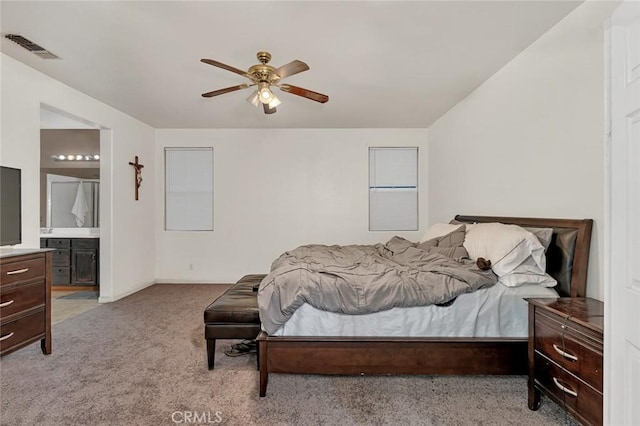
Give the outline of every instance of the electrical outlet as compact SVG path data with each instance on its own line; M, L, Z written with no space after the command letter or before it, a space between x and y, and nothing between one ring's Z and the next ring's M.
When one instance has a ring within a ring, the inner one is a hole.
M189 264L189 270L192 271L194 270L194 266L193 264Z

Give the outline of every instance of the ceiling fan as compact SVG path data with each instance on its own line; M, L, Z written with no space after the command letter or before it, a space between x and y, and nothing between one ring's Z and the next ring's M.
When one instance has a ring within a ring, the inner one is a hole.
M282 91L321 103L327 103L329 96L293 85L280 83L280 79L309 70L309 65L297 59L276 69L268 64L272 55L268 52L257 52L257 58L260 63L252 66L246 71L233 67L211 59L201 59L201 62L230 71L248 78L250 82L205 93L201 96L208 98L254 86L258 87L247 100L257 108L262 104L265 115L276 113L276 108L281 102L270 88L277 87Z

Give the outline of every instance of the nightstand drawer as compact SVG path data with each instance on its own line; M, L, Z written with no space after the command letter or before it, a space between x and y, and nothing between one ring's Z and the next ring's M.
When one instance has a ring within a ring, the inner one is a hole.
M536 353L535 364L535 375L537 384L543 388L556 402L562 406L566 406L580 421L588 424L601 425L603 420L602 402L603 398L602 394L587 384L561 368L553 362Z
M44 309L2 325L0 327L0 354L10 350L15 346L44 335L45 333L45 310Z
M0 266L1 273L0 280L1 285L5 285L21 281L25 281L36 278L45 278L45 261L42 257L40 258L32 259L18 262L4 263Z
M5 319L10 316L25 310L39 306L44 306L45 294L45 281L40 282L36 282L26 285L21 285L7 289L0 290L0 318Z
M535 322L535 349L580 378L601 392L603 388L603 377L602 370L603 366L602 343L601 339L598 335L571 322L562 321L544 312L537 311Z

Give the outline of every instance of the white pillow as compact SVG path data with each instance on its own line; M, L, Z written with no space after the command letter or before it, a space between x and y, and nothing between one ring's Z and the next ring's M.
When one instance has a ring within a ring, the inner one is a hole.
M420 240L420 243L436 238L446 235L456 230L463 225L460 224L435 223L430 227Z
M464 246L473 260L482 257L492 262L492 270L500 277L510 273L531 256L533 260L533 265L539 274L545 274L546 260L544 253L544 248L535 235L519 226L499 223L479 223L469 228L465 237Z
M500 282L509 287L517 287L526 284L537 284L546 287L556 287L557 281L545 272L542 273L531 255L524 262L519 265L511 272L499 278Z
M554 230L551 228L526 227L525 227L523 228L534 234L538 239L543 246L546 252L552 240Z

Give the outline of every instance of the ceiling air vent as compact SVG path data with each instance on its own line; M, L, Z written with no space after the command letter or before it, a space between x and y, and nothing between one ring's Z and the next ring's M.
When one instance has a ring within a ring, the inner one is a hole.
M4 37L16 43L31 52L42 58L47 59L56 59L59 57L35 43L24 37L20 35L12 34L6 34Z

